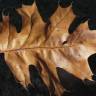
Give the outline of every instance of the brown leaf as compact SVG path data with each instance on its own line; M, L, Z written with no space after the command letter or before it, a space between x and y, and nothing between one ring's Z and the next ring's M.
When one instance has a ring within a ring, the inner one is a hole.
M37 68L41 68L40 74L42 78L46 85L47 85L49 89L50 83L49 77L51 78L55 89L55 93L53 94L58 94L55 96L61 96L64 90L58 76L56 68L58 67L62 68L73 75L77 78L81 80L87 79L91 80L91 77L92 73L90 69L88 64L87 59L91 54L95 53L96 49L95 50L96 44L96 32L94 31L90 31L86 22L82 24L76 29L74 33L70 35L68 32L69 25L70 25L72 21L75 17L75 15L73 14L71 6L67 8L61 8L59 5L58 7L55 11L50 18L50 23L48 24L42 20L42 18L35 3L31 6L23 6L23 8L17 10L22 15L23 19L23 27L21 33L17 33L15 28L14 27L9 25L8 23L9 19L8 17L3 17L3 26L0 25L0 29L2 26L2 30L0 33L0 52L5 54L5 59L10 69L13 73L15 77L24 87L31 83L30 78L29 69L29 65L33 65L37 67ZM64 44L63 43L64 41L68 41Z

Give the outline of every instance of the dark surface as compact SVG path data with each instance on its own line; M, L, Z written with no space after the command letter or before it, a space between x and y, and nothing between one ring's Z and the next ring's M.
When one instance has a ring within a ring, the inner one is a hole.
M34 65L29 66L30 78L33 85L29 85L27 86L27 90L24 89L23 86L22 86L18 83L16 81L8 67L4 59L4 54L2 54L4 53L0 54L0 96L49 96L49 93L47 86L45 85L43 81L41 76L40 75L40 71L37 67L33 66ZM94 81L90 81L86 79L83 81L79 79L73 75L64 70L64 69L57 67L57 73L60 80L61 84L64 88L65 89L67 90L61 95L64 96L96 96L96 82ZM51 80L50 87L51 88L50 93L51 95L50 96L56 96L54 92L55 92L55 88ZM94 59L94 55L96 54L93 54L91 58L90 56L89 58Z
M96 53L91 55L88 57L88 62L91 69L94 75L95 74L96 76Z
M76 17L73 21L71 25L70 23L69 29L69 33L73 33L80 24L83 23L88 20L88 25L90 30L96 30L96 0L59 0L61 1L57 0L12 0L10 3L10 0L1 0L0 2L0 22L2 22L2 15L1 13L5 13L3 15L8 15L9 13L10 19L11 19L10 24L16 27L18 33L21 32L22 26L22 17L19 16L21 15L17 12L18 11L12 11L14 7L14 10L17 8L23 7L22 6L22 4L29 6L33 4L33 2L35 2L38 9L40 15L43 21L47 23L48 26L50 23L50 18L54 13L57 10L58 6L65 7L63 8L70 6L68 5L72 5L72 8L73 12L76 16ZM15 12L15 16L14 16L14 13ZM16 17L16 20L15 18L13 17Z
M0 54L0 96L40 96L42 95L37 95L37 93L35 89L36 88L33 88L30 84L27 88L29 89L27 90L26 90L22 87L24 86L22 86L18 83L16 81L8 67L4 59L4 54L2 54L4 53Z
M40 74L38 70L35 66L29 66L29 71L31 75L31 79L30 77L32 84L35 86L33 87L32 85L28 85L27 88L27 90L24 89L23 86L22 86L17 82L16 81L10 70L7 65L4 58L4 54L2 54L4 53L0 54L0 96L49 96L49 92L47 87L44 83L41 77L40 78Z
M7 0L0 0L0 23L2 23L3 22L2 15L7 16L9 16L10 20L9 18L9 24L12 26L16 27L17 34L18 33L20 33L22 29L22 24L23 20L22 22L22 17L16 10L17 8L21 8L23 4L24 5L29 6L33 4L34 0L11 0L13 1Z
M73 75L69 73L63 69L58 67L57 70L58 75L61 83L62 85L66 90L63 94L62 96L96 96L96 82L94 81L90 81L86 79L83 81Z
M10 0L0 0L0 8L17 8L22 6L22 0L12 0L10 3Z
M89 31L90 30L96 30L96 0L59 0L61 1L57 0L35 0L39 13L40 14L43 21L49 24L50 24L50 18L54 13L57 9L59 5L60 6L64 8L69 7L71 4L72 6L73 13L77 16L76 17L70 25L69 28L69 33L73 33L80 24L86 22L88 20Z
M93 73L92 79L96 81L96 53L94 54L93 54L88 57L88 61L90 68Z
M0 96L28 96L24 88L18 83L16 81L8 67L4 59L4 54L2 54L4 53L0 54Z

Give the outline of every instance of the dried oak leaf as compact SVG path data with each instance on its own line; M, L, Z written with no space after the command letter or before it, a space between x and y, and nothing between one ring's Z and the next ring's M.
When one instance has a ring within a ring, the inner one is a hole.
M17 10L22 16L23 20L21 21L23 21L22 25L23 27L20 33L19 34L17 33L15 28L12 26L9 27L9 22L8 24L9 19L8 16L3 16L3 24L0 24L0 52L5 54L4 55L6 63L7 64L14 75L15 78L25 87L29 85L30 84L35 87L42 93L42 89L43 88L47 89L45 91L47 92L49 89L49 93L53 96L61 96L64 90L70 90L72 87L74 92L74 86L80 82L86 79L91 80L92 72L89 66L87 61L88 57L96 51L96 31L90 31L86 22L82 24L77 28L73 34L68 34L68 29L75 16L73 13L71 6L70 6L66 8L61 8L59 5L58 7L50 17L49 19L50 23L48 22L44 22L41 15L40 14L37 6L35 2L32 6L24 6L21 8ZM36 70L38 69L39 72L37 76L29 72L30 66L34 66L34 68L32 67L36 72L38 72ZM31 83L34 82L34 77L39 76L39 74L42 80L35 83ZM39 82L43 82L45 85L41 85L44 87L41 88L38 84L36 84ZM65 71L60 70L61 67ZM66 88L66 84L67 82L68 86ZM47 88L43 86L47 85ZM31 74L33 78L33 79L32 81ZM72 76L67 74L72 74ZM37 69L35 69L35 66Z

